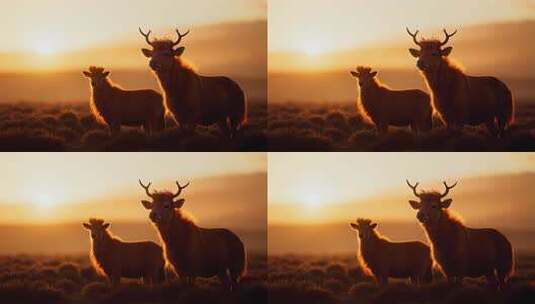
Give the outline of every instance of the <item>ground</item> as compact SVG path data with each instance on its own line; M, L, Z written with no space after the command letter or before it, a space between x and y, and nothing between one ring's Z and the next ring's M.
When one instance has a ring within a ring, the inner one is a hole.
M27 103L5 104L0 105L0 151L7 151L265 151L267 147L265 132L266 128L266 108L265 101L251 100L249 104L248 115L248 123L238 137L231 141L223 137L220 131L216 126L206 127L199 127L192 131L185 131L179 128L171 117L167 117L165 130L151 136L145 135L141 128L124 128L119 135L111 137L106 125L97 123L90 111L88 103L55 104L47 103Z
M215 303L222 304L245 303L267 303L267 291L264 282L266 278L266 255L252 254L249 257L248 273L242 281L240 289L236 292L231 293L223 289L217 279L198 279L195 286L188 286L175 277L164 284L152 288L142 285L140 281L131 280L123 281L119 287L111 289L104 279L98 276L90 265L87 256L0 256L0 303L30 304L35 303L45 304L78 303L197 303L208 304Z
M484 127L466 127L460 131L448 131L441 123L439 119L435 117L433 130L419 135L412 134L408 128L391 128L387 135L379 135L371 124L364 119L357 111L354 103L337 104L297 103L299 102L270 104L268 116L268 139L270 151L480 151L535 151L535 105L530 105L526 100L517 105L515 123L511 128L509 136L503 139L493 138Z
M385 288L379 288L370 277L365 276L359 267L355 255L324 256L284 255L269 256L269 263L268 285L271 303L283 304L288 303L328 304L351 303L356 304L379 303L436 303L440 304L461 303L499 304L504 303L534 303L535 295L535 255L517 255L516 272L508 289L503 292L498 292L488 289L484 279L465 279L462 286L453 287L448 285L440 273L435 273L433 283L417 287L410 285L407 281L401 280L391 281Z

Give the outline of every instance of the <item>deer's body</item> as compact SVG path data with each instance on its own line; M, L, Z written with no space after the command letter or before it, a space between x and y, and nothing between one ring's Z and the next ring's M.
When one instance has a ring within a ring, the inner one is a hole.
M151 59L149 65L154 72L162 89L165 93L165 104L167 109L173 116L178 124L183 127L188 128L198 125L208 125L217 124L225 135L230 138L235 137L237 133L246 122L247 116L247 100L244 92L236 82L227 77L219 76L211 77L199 75L194 69L187 65L181 57L185 47L175 48L189 31L183 35L177 30L179 37L176 42L168 40L156 40L152 41L149 39L150 31L146 34L139 30L145 38L147 43L151 46L153 50L145 49L141 50L145 56Z
M366 237L359 237L360 243L358 258L361 265L366 273L373 275L376 280L382 285L386 284L389 278L410 278L414 284L427 283L432 280L432 261L430 248L422 242L415 241L409 242L392 242L372 228ZM362 224L361 222L359 226L354 226L354 229L359 229L359 236L362 232Z
M90 107L95 117L108 125L113 133L119 133L121 126L141 127L149 134L156 131L160 131L164 129L164 118L165 112L162 95L153 90L125 90L114 83L106 76L98 81L98 85L92 85Z
M494 229L476 229L467 227L447 210L452 202L451 198L442 200L456 184L449 186L444 182L446 190L442 194L435 191L427 191L417 192L418 183L413 186L407 181L419 201L409 201L413 209L418 210L417 217L423 227L432 246L433 255L434 259L450 282L461 282L464 277L478 277L485 276L491 287L503 289L514 271L514 257L512 245L504 235Z
M105 276L115 285L119 283L121 278L143 279L144 283L149 284L161 283L165 278L163 250L160 246L153 242L148 241L138 242L125 242L114 236L105 228L97 239L92 238L90 256L93 265L97 272Z
M177 182L178 192L174 194L166 191L161 192L157 191L152 193L149 191L150 183L146 186L140 183L152 201L142 201L143 206L151 211L149 217L156 227L164 245L165 257L178 275L192 282L198 277L210 277L217 276L225 287L231 290L237 288L239 281L246 274L247 260L245 246L237 235L227 229L208 229L197 226L193 221L186 217L181 209L186 200L182 199L173 200L180 195L181 191L189 185L182 186Z
M413 34L407 29L408 33L412 36L415 43L420 46L420 50L410 49L411 54L418 59L417 66L421 71L432 94L434 108L448 128L459 128L465 125L476 125L485 124L491 134L497 136L504 136L506 131L514 120L514 100L511 92L506 84L494 77L479 77L467 75L450 61L448 57L452 50L452 47L441 49L456 32L449 35L445 29L446 40L442 42L434 39L418 41L416 37L418 32Z

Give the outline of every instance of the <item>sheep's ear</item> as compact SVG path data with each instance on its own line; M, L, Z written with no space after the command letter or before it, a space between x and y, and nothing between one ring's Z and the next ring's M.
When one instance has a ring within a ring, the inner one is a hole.
M374 223L370 225L371 230L372 229L375 229L376 228L378 224L376 223Z
M421 205L421 203L417 201L411 200L409 200L409 202L412 208L418 210L416 209L420 209Z
M448 47L444 49L441 52L442 56L446 57L449 56L453 48L452 47Z
M441 202L441 207L445 209L446 209L451 205L452 201L452 199L447 199Z
M377 76L378 72L376 71L371 73L370 74L370 75L372 78L376 76Z
M104 77L108 77L110 74L110 72L108 71L104 72L103 75Z
M103 227L105 230L109 228L111 226L109 225L111 224L107 223L103 225Z
M88 230L91 230L91 226L87 223L83 223L83 227Z
M181 208L184 204L185 203L185 199L179 199L175 201L173 201L173 207L177 209Z
M83 75L86 77L91 78L91 73L86 71L83 71Z
M350 72L352 76L358 78L358 73L354 71L352 71Z
M174 51L174 56L178 57L182 55L184 53L185 49L185 47L180 47L175 50Z
M145 200L142 200L141 202L142 204L145 208L150 210L151 208L152 210L153 203L149 201Z
M411 48L410 47L409 51L413 57L418 58L419 58L421 54L420 50L415 49Z
M152 57L153 51L145 48L142 49L142 53L143 53L145 57L150 58Z
M358 225L354 223L350 223L351 228L354 230L358 230Z

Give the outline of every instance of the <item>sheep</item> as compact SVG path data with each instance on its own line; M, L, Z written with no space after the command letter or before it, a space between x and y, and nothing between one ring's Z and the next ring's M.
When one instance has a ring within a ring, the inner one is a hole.
M433 96L433 107L439 113L441 118L448 128L453 129L460 128L464 125L476 125L485 124L489 132L494 136L503 137L509 127L514 121L514 102L512 94L506 84L494 77L476 77L466 75L461 68L452 62L449 57L453 47L442 48L457 31L450 34L444 29L445 41L433 39L418 41L417 37L418 31L413 34L408 28L406 30L413 39L414 43L421 49L410 49L411 56L418 58L417 67L422 73L427 85Z
M365 273L374 277L379 284L383 286L387 284L389 277L396 278L409 278L413 284L429 283L432 279L432 266L433 264L429 247L423 243L418 241L404 242L392 242L377 231L377 223L372 223L370 219L364 219L360 218L354 223L350 223L351 228L358 232L360 244L358 255L359 262Z
M246 122L247 118L247 106L245 93L236 82L229 78L221 76L213 77L201 76L181 57L185 49L184 47L175 48L189 32L182 34L177 30L178 38L175 42L167 39L151 41L149 37L151 31L145 34L140 28L140 33L144 36L147 43L151 46L152 50L142 49L143 54L150 59L149 65L155 74L162 89L165 93L165 107L171 113L178 124L186 129L190 129L197 125L211 125L216 123L227 138L232 139Z
M113 82L109 78L110 72L101 67L97 67L91 66L88 71L83 71L84 76L91 79L91 94L90 107L93 114L97 120L106 124L110 127L112 134L118 133L121 129L121 125L139 127L141 125L147 134L163 130L165 126L164 117L165 113L162 95L153 90L125 90Z
M185 199L176 199L189 184L182 186L177 182L178 191L174 193L167 191L156 191L152 193L148 190L151 184L145 185L139 181L151 201L144 200L140 201L144 207L150 211L149 217L158 231L164 245L165 258L179 276L185 278L188 283L193 284L196 277L208 277L217 276L227 289L233 291L238 287L239 280L245 275L247 266L247 258L244 245L238 236L229 230L225 229L208 229L199 227L181 209L184 204Z
M90 231L91 242L90 259L95 270L101 275L107 277L113 286L117 286L120 282L121 277L128 278L142 278L144 283L151 285L165 281L165 262L162 248L155 243L150 241L134 242L125 242L112 234L109 230L110 224L101 219L91 218L88 223L83 223L83 227Z
M514 271L514 257L512 245L505 236L495 229L476 229L465 226L462 220L448 210L453 199L443 199L457 183L450 186L444 181L445 190L442 194L436 191L427 191L417 192L418 182L413 187L407 179L407 183L419 201L409 200L411 207L417 211L417 219L423 227L431 244L434 259L440 267L450 283L457 284L462 282L463 277L476 277L485 276L490 287L503 289Z
M357 108L361 110L365 116L375 124L379 132L387 133L389 125L398 126L410 126L413 132L429 131L432 127L432 109L429 95L421 90L392 90L387 86L377 79L377 71L372 72L370 67L357 67L356 71L351 71L351 75L358 79L360 90L360 102Z

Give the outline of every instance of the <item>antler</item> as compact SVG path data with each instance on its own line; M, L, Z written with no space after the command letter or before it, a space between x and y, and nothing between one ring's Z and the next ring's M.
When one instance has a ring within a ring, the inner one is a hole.
M450 189L454 188L457 184L458 182L457 181L452 185L450 186L449 187L445 181L443 183L446 189L444 193L440 196L443 197L445 197L449 192Z
M179 44L182 39L183 38L189 34L190 32L190 31L189 29L186 33L182 34L180 32L177 28L176 31L177 35L178 33L178 38L176 42L173 43L173 46L175 46Z
M421 43L417 40L417 36L419 32L419 30L415 31L417 32L412 33L409 29L410 28L406 27L406 30L408 34L412 37L415 44L421 47Z
M173 198L178 197L184 188L185 189L188 185L189 187L190 182L189 181L186 185L182 186L180 185L178 181L176 181L176 186L177 184L178 189L177 193L173 195Z
M150 196L148 197L153 198L153 196L149 191L149 187L151 186L151 182L150 182L146 185L145 185L140 181L142 180L138 180L140 185L145 189L147 196Z
M142 36L144 36L146 41L149 45L153 46L152 42L150 41L149 37L151 33L151 30L150 30L146 33L143 32L141 28L139 28L139 32L140 32Z
M417 193L417 188L419 184L418 181L415 185L411 185L409 181L407 179L406 181L407 185L413 190L413 192L416 197L420 198L420 194Z
M453 33L449 34L448 33L446 29L443 29L443 31L446 37L444 41L441 43L441 47L442 46L446 45L450 38L454 36L457 32L457 31L456 29Z

